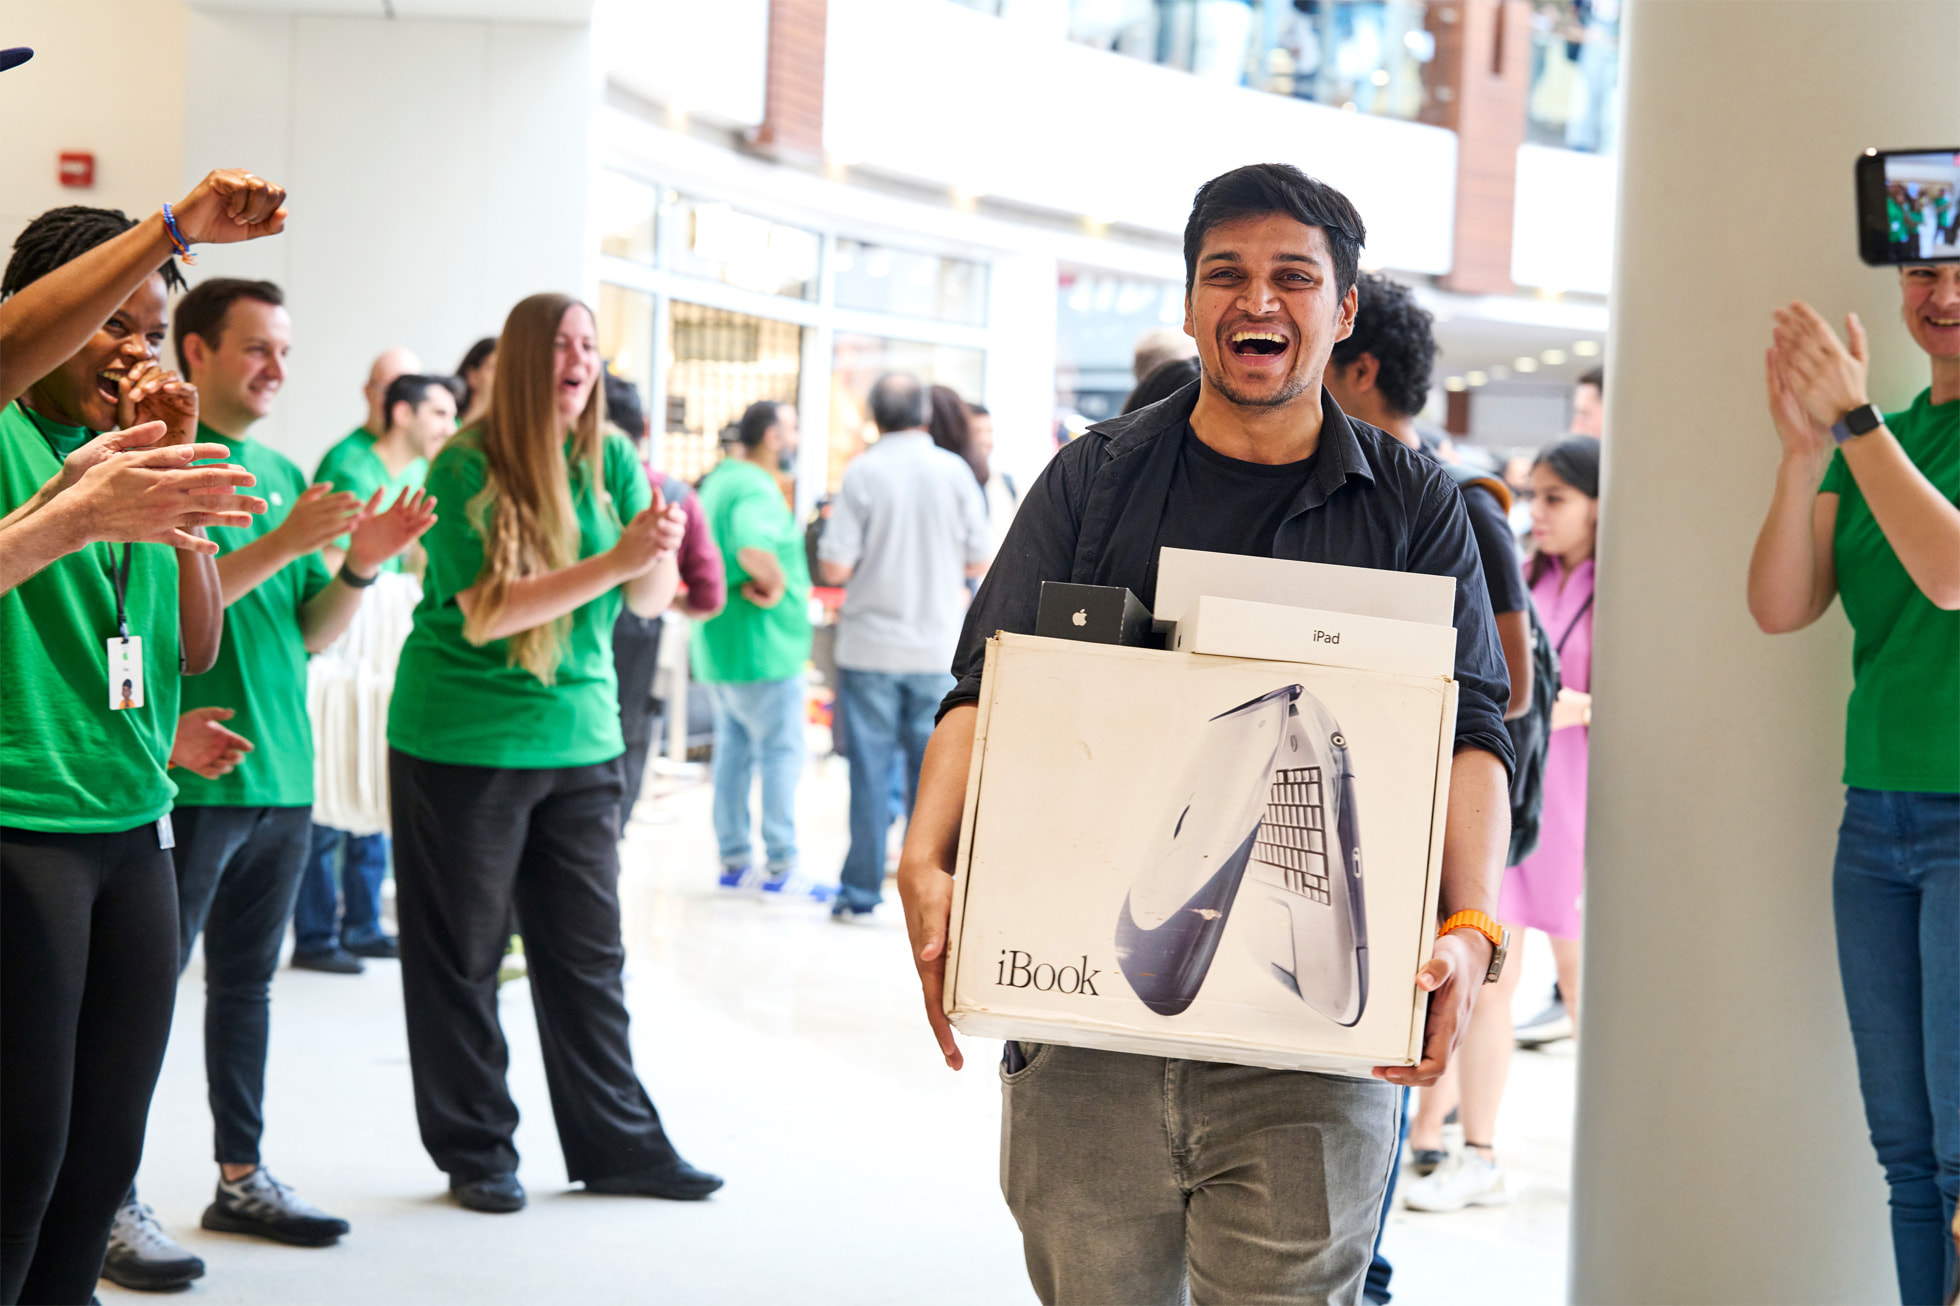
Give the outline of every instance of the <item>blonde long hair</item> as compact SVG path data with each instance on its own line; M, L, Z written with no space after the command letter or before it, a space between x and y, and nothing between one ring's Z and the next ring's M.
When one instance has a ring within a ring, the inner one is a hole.
M596 383L571 431L569 451L558 441L554 346L562 319L573 306L592 311L575 297L547 292L520 301L508 315L497 349L497 365L488 409L477 428L488 471L485 488L464 507L467 517L484 541L484 564L476 583L480 593L464 625L464 637L475 646L485 643L508 603L513 582L564 568L577 561L580 533L574 505L572 479L575 475L594 485L602 484L601 386ZM508 637L509 665L524 667L546 685L553 685L571 625L570 613Z

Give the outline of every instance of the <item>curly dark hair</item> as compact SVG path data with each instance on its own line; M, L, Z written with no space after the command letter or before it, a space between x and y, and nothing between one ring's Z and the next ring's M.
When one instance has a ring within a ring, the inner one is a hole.
M75 258L139 224L119 210L80 206L63 206L46 211L30 221L17 238L0 284L0 300L8 297ZM167 258L157 270L169 290L182 291L186 284L174 258Z
M1425 407L1437 347L1432 332L1433 315L1419 305L1407 286L1375 273L1361 273L1357 280L1358 306L1353 333L1333 346L1329 364L1346 368L1365 353L1375 358L1379 367L1376 384L1388 406L1401 415L1414 416Z

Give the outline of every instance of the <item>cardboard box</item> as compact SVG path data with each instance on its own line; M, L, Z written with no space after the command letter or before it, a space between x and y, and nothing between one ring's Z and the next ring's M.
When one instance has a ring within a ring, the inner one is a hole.
M1305 662L1359 669L1449 677L1454 669L1456 631L1450 626L1208 596L1200 596L1186 618L1175 625L1172 648L1184 652Z
M1381 672L1286 661L1153 651L1003 634L989 641L958 862L944 1009L966 1034L1364 1076L1370 1066L1418 1061L1426 1008L1412 981L1432 948L1457 691L1449 676Z

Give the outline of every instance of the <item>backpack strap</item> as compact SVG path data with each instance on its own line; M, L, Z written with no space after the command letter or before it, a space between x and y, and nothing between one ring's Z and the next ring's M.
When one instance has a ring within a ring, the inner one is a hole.
M1494 497L1507 515L1512 507L1512 495L1509 487L1499 476L1459 463L1443 462L1442 467L1461 488L1475 487L1480 488Z

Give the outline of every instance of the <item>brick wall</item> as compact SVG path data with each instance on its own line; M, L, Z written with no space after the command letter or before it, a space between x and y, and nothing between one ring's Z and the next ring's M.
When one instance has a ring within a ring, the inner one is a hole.
M770 0L764 122L748 137L751 148L783 162L814 164L822 159L825 46L827 0Z
M1439 283L1449 290L1467 293L1510 293L1513 289L1510 272L1517 150L1525 142L1531 65L1530 5L1527 0L1460 0L1453 4L1430 4L1426 25L1436 38L1437 52L1432 69L1432 95L1422 120L1454 130L1458 136L1458 170L1452 271Z

